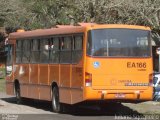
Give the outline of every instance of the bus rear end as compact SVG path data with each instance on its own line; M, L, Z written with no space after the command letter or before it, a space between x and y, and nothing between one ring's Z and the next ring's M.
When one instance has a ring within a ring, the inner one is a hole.
M127 102L129 101L132 102L152 100L153 89L152 84L152 66L151 47L150 32L149 28L141 27L136 28L136 26L129 26L125 25L121 27L117 28L110 25L102 28L98 27L93 28L88 31L88 38L86 51L87 55L86 54L85 64L84 97L85 100L115 100Z

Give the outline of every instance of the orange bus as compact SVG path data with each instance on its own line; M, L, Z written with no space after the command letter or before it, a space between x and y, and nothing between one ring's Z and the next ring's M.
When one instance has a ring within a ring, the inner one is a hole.
M12 33L9 36L7 65L6 87L7 94L13 95L15 94L17 98L17 102L20 102L21 97L52 101L53 111L60 112L61 104L59 103L74 104L86 101L108 101L131 102L138 102L152 100L153 89L152 84L152 74L153 70L151 49L150 28L142 26L114 24L85 24L85 23L78 26L58 26L57 28L45 29Z

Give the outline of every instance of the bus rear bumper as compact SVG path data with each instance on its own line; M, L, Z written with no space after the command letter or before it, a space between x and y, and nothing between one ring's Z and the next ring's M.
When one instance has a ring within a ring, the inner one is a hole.
M99 90L93 89L90 87L86 87L84 91L84 99L87 100L111 100L126 101L148 101L153 99L153 89L152 87L148 87L148 89L140 90L137 89L131 90L126 89L126 90Z

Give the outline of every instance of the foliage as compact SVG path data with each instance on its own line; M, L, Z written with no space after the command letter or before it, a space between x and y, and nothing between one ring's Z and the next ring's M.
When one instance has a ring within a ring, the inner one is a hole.
M1 0L0 5L1 9L0 10L0 25L3 25L7 27L22 28L28 30L42 28L48 28L52 27L57 24L76 24L79 22L86 22L107 23L113 23L132 24L149 26L155 31L153 35L157 38L159 37L160 19L160 4L159 0L64 0L66 1L58 0L46 0L48 1L40 0Z

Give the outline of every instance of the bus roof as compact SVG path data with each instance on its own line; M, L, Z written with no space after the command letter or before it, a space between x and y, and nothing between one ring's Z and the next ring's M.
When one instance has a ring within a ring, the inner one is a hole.
M80 33L84 32L84 28L86 27L78 26L61 26L61 27L59 26L58 28L44 29L39 29L30 31L18 32L11 33L9 36L9 39L13 39L28 38L33 37L48 36L60 34L64 34L75 33Z
M12 40L14 39L27 38L33 37L48 36L62 34L76 33L80 33L84 32L85 28L87 30L93 29L97 29L112 28L122 28L131 29L135 29L150 30L150 28L145 26L132 25L118 24L104 24L88 23L79 23L80 26L64 25L57 25L56 28L46 29L39 29L30 31L18 32L12 33L9 35L9 39Z
M88 26L87 24L86 28L87 26L87 30L92 29L98 29L111 28L117 28L122 29L120 28L124 29L122 28L131 29L136 29L145 30L149 30L150 32L151 29L149 27L136 25L132 25L120 24L100 24L102 25L98 24L96 24Z

